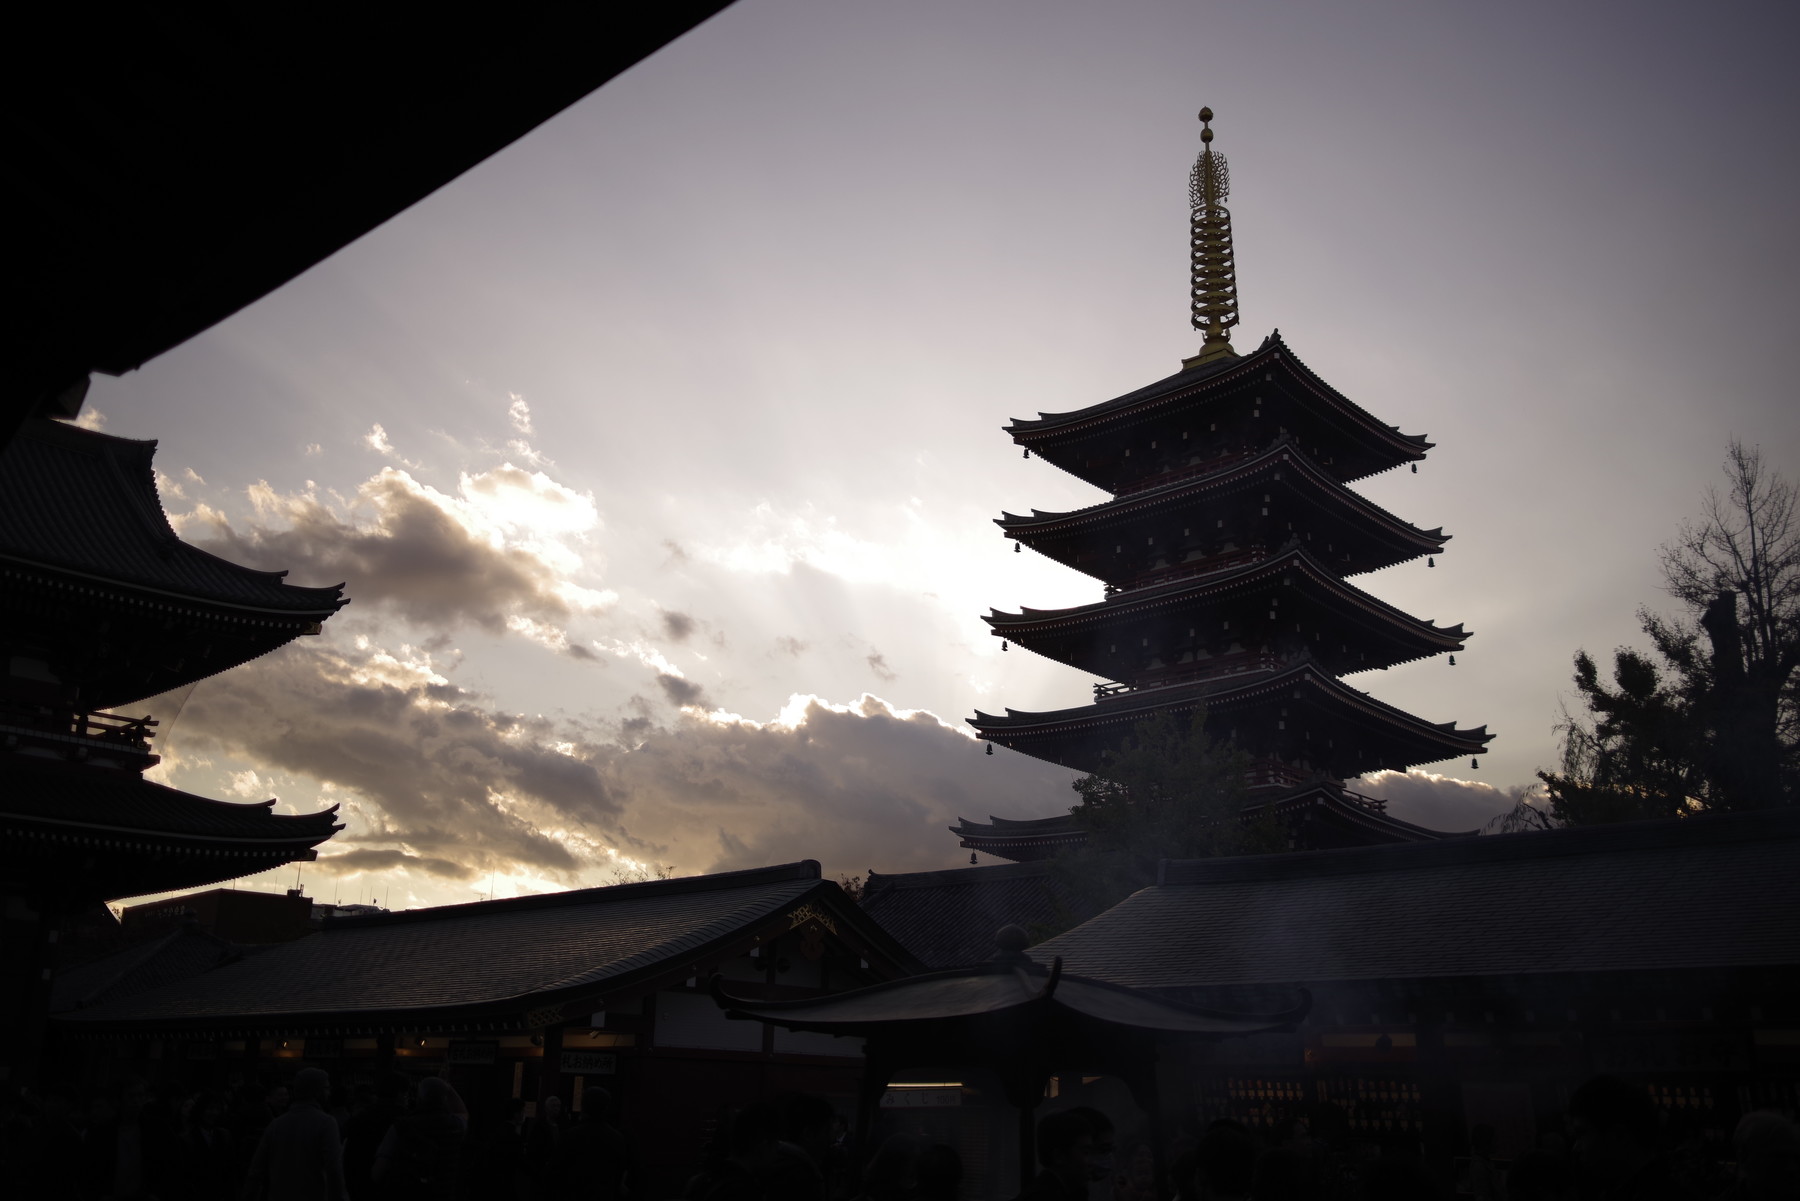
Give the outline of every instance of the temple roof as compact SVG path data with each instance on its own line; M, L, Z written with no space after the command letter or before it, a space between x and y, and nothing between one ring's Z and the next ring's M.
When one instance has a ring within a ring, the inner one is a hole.
M1116 629L1130 620L1159 615L1167 615L1231 598L1260 595L1272 589L1307 587L1335 612L1361 614L1367 623L1378 624L1390 638L1413 643L1411 656L1367 663L1362 670L1461 649L1470 634L1461 627L1439 627L1425 619L1416 618L1344 581L1303 548L1294 545L1263 561L1153 587L1116 594L1099 602L1056 610L1023 609L1016 615L995 610L984 618L995 636L1010 638L1031 649L1053 635Z
M1461 730L1452 723L1430 723L1346 685L1308 660L1292 666L1214 678L1183 685L1141 688L1106 697L1090 705L1056 711L1032 712L1008 709L1003 717L978 711L969 721L981 738L1036 755L1038 746L1053 743L1063 748L1069 766L1096 771L1101 751L1127 734L1135 724L1163 711L1184 712L1204 707L1212 719L1220 719L1237 710L1277 705L1284 700L1304 700L1344 720L1357 722L1384 732L1393 744L1379 765L1399 768L1482 752L1491 737L1484 726ZM1402 761L1392 757L1403 747L1413 756ZM1315 752L1325 757L1328 748L1315 746Z
M527 1014L565 1002L585 1016L613 989L688 977L773 922L788 927L819 913L853 931L871 959L882 958L899 971L914 970L918 963L822 876L816 861L781 866L328 921L320 933L276 946L195 979L67 1016L65 1022L115 1026L182 1025L237 1028L372 1027L404 1022L452 1023L486 1017L519 1026Z
M9 879L35 878L50 891L109 899L214 883L315 856L314 848L337 831L336 806L310 814L290 815L272 813L273 801L245 805L212 800L148 781L132 771L71 765L15 752L0 765L0 863ZM92 866L76 873L71 864L88 860Z
M1274 476L1287 491L1300 495L1315 506L1337 510L1366 534L1389 543L1398 555L1356 570L1367 570L1442 551L1449 538L1440 527L1428 530L1415 527L1339 483L1285 438L1280 438L1259 453L1217 469L1200 469L1164 485L1069 512L1032 511L1029 517L1006 512L994 521L1007 535L1050 555L1040 544L1053 539L1077 537L1120 526L1146 523L1174 523L1178 513L1209 501L1219 492L1272 485Z
M285 572L258 571L232 563L179 540L160 504L152 466L156 442L131 440L45 420L33 420L0 453L0 566L21 570L40 570L237 613L323 620L343 605L342 586L300 587L285 583Z
M938 1023L947 1042L962 1042L970 1022L979 1031L992 1018L1011 1024L1069 1021L1102 1023L1160 1035L1214 1037L1255 1033L1291 1027L1304 1011L1275 1015L1226 1015L1172 1003L1100 980L1089 979L1027 961L1016 966L1000 962L931 973L819 998L775 1002L730 996L715 977L713 995L731 1017L760 1020L794 1030L867 1037L907 1028L930 1032Z
M869 873L862 898L861 907L922 962L935 969L975 964L991 953L995 929L1014 924L1026 929L1049 928L1093 916L1096 910L1061 886L1046 862L1034 861L898 874ZM994 821L1010 826L1031 827L1039 823ZM1043 821L1071 823L1066 816Z
M1339 434L1354 439L1379 457L1381 462L1348 478L1358 478L1423 458L1433 444L1422 436L1402 434L1397 427L1383 424L1317 376L1296 357L1275 330L1254 353L1192 367L1125 394L1086 408L1062 413L1040 413L1036 419L1014 419L1005 429L1016 442L1072 473L1114 492L1114 480L1097 478L1074 462L1062 462L1057 448L1114 427L1136 424L1174 412L1185 403L1279 372L1296 386L1308 407L1329 415Z
M1164 863L1159 885L1142 890L1099 917L1030 950L1040 962L1061 955L1069 970L1133 987L1190 989L1229 985L1311 985L1330 981L1800 966L1800 810L1789 809L1293 854Z

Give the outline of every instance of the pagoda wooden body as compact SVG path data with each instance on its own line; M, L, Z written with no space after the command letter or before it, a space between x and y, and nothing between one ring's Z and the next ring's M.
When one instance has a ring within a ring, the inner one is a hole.
M202 798L141 777L159 758L150 750L156 720L107 712L234 667L312 632L344 603L342 589L289 586L281 573L246 569L179 541L160 505L151 463L155 446L34 418L0 452L0 680L0 929L0 1018L23 1034L0 1060L0 1076L29 1080L41 1030L57 930L75 914L107 900L226 881L315 856L315 847L339 829L333 808L305 815L275 814L273 801L242 805Z
M1484 729L1429 722L1374 699L1341 677L1462 650L1469 632L1413 617L1356 587L1350 577L1442 552L1449 536L1411 525L1350 490L1352 482L1423 459L1431 444L1378 421L1305 368L1276 333L1248 356L1220 356L1132 393L1080 411L1012 422L1007 431L1027 451L1113 494L1106 503L1069 513L1006 514L997 520L1007 537L1100 580L1104 599L1074 608L988 615L993 636L1102 677L1091 705L1054 712L977 713L971 722L981 738L1059 764L1094 773L1140 722L1160 712L1206 712L1209 731L1253 756L1252 797L1287 809L1304 794L1357 819L1351 841L1408 841L1436 834L1385 816L1379 804L1342 792L1343 779L1481 753L1490 737ZM1046 850L1010 822L1006 840L995 838L992 853L1026 859ZM964 823L965 844L983 850L984 830Z

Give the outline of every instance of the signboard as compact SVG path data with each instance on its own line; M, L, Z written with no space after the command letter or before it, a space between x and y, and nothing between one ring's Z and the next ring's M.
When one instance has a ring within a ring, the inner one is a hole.
M612 1053L563 1050L560 1057L560 1069L562 1073L574 1075L612 1075L616 1073L616 1054Z
M452 1041L447 1047L446 1062L453 1065L482 1065L495 1064L497 1057L498 1043L491 1041Z

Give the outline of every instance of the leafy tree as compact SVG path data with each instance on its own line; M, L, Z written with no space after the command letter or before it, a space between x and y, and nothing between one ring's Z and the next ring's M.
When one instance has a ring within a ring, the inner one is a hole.
M1246 814L1248 755L1205 734L1203 713L1186 720L1164 711L1138 724L1119 750L1109 753L1102 770L1072 783L1081 800L1069 812L1086 834L1085 845L1061 852L1054 866L1060 888L1072 900L1061 917L1080 920L1155 882L1158 861L1167 858L1198 858L1285 850L1286 834L1275 817L1264 809Z
M1600 823L1793 803L1800 787L1800 724L1795 711L1800 689L1800 520L1793 484L1764 466L1759 452L1732 441L1725 462L1727 490L1708 489L1701 518L1688 524L1660 551L1667 592L1683 603L1687 613L1670 619L1639 609L1639 619L1654 654L1623 647L1615 652L1611 687L1601 681L1596 663L1584 650L1576 655L1574 683L1585 713L1563 716L1562 771L1538 773L1546 788L1545 810L1510 814L1502 828Z

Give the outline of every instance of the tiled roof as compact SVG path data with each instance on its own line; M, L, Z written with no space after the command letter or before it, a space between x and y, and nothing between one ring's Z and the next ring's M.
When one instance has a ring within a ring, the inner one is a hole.
M1238 985L1309 985L1333 981L1800 965L1800 809L1591 828L1221 860L1167 862L1160 885L1140 891L1105 913L1030 950L1039 963L1061 954L1070 971L1136 987L1189 989Z
M0 453L0 562L36 567L213 606L321 619L343 605L342 585L318 588L287 585L283 572L263 572L233 564L179 540L160 504L152 468L155 442L129 440L50 421L33 420Z
M861 907L915 956L932 968L947 968L981 962L992 956L996 931L1012 923L1031 931L1088 916L1079 911L1080 900L1058 884L1046 862L1032 862L891 875L870 873Z
M817 862L807 861L777 867L329 921L320 933L277 946L189 981L75 1014L68 1020L109 1023L264 1023L392 1018L498 1008L509 1012L653 974L698 967L723 944L809 900L831 908L841 922L859 920L836 886L822 880ZM886 935L868 923L871 932L887 946ZM901 963L911 966L898 946L892 948Z
M1067 413L1040 413L1038 419L1014 419L1005 429L1018 440L1020 435L1047 436L1073 426L1185 392L1192 385L1242 368L1251 374L1277 359L1291 367L1297 376L1364 429L1397 447L1404 446L1420 455L1432 445L1421 436L1401 434L1396 427L1384 425L1324 382L1293 354L1276 330L1252 353L1185 370L1113 399Z
M127 770L80 767L50 761L39 765L26 755L12 755L0 769L0 821L9 826L41 828L79 835L170 837L178 840L236 844L297 843L310 846L329 837L336 828L336 806L307 815L273 814L274 802L232 803L208 799L142 779Z
M108 999L128 997L159 986L191 978L240 956L244 950L185 921L169 932L58 973L53 983L50 1012L59 1013L96 1004Z

